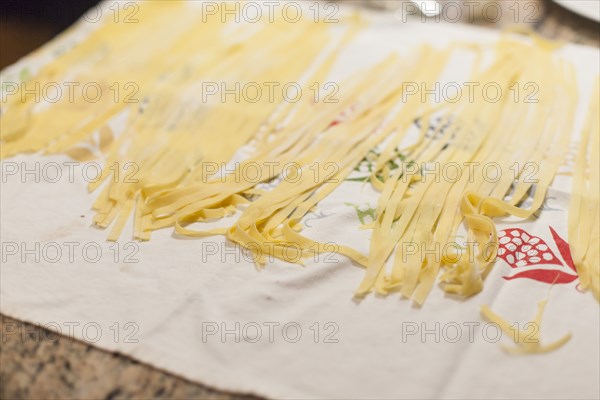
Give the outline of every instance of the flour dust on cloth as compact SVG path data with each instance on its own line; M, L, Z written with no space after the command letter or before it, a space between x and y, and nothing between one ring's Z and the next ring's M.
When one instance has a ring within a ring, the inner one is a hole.
M1 313L68 334L71 325L73 335L103 349L119 352L172 373L219 389L274 398L338 399L390 398L599 398L599 307L593 296L580 290L566 244L571 181L568 174L557 175L540 212L530 219L503 218L497 225L500 246L496 265L491 269L480 294L460 300L435 287L421 308L395 295L354 300L352 290L363 280L364 270L338 253L317 253L301 266L274 259L257 271L252 255L219 236L204 238L174 238L170 230L155 231L149 242L128 241L124 234L117 242L106 242L106 231L90 227L93 216L89 210L96 196L87 192L87 174L94 172L94 162L73 165L67 156L18 155L2 161L3 178L1 196L2 234ZM403 24L383 16L355 36L331 72L330 81L395 50L410 58L410 49L425 42L441 48L455 41L495 43L498 33L452 24ZM305 216L303 235L325 243L339 243L368 255L370 231L359 228L373 221L379 194L359 179L348 179ZM502 346L514 345L514 339L480 316L482 304L512 322L517 336L534 317L539 300L548 298L540 332L541 343L552 343L570 332L572 339L552 353L518 356L503 351ZM566 44L560 51L575 66L581 101L576 110L576 129L583 127L599 64L598 49ZM41 52L2 72L6 78L48 61L48 52ZM65 46L74 38L88 33L82 25L50 46ZM20 172L38 169L52 177L58 171L60 179L31 179ZM465 72L459 68L448 71L447 82L464 82ZM115 132L124 121L117 118L111 122ZM133 231L130 220L123 232Z

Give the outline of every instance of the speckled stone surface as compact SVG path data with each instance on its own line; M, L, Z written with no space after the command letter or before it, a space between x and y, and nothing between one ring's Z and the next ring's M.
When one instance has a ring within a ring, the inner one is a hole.
M172 375L140 363L127 357L104 351L74 339L52 333L40 327L0 315L0 330L2 334L0 350L0 399L102 399L149 398L231 400L251 400L256 398L220 392Z
M59 337L40 328L0 315L0 330L2 334L0 349L0 399L115 399L138 398L201 399L252 399L256 398L217 391L172 375L135 361L127 357L107 352L66 337ZM544 36L552 38L600 47L600 25L570 12L549 1L536 1L540 8L540 16L532 27ZM15 329L26 334L4 334Z
M600 47L600 24L596 22L580 16L565 9L556 3L549 0L537 0L529 2L538 4L540 8L539 16L532 28L545 37L598 47Z

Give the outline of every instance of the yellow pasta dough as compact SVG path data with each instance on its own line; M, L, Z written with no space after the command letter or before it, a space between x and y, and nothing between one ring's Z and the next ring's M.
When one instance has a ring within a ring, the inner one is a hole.
M482 306L481 312L484 317L491 322L497 324L504 333L509 337L511 337L517 346L503 346L504 350L509 353L516 354L538 354L553 351L561 347L569 341L571 337L570 333L566 334L558 340L546 345L541 345L540 340L541 322L544 310L548 300L543 300L538 303L538 310L535 317L531 322L524 324L522 328L517 324L511 324L494 312L486 305Z
M180 235L198 237L220 234L254 252L258 266L266 264L268 256L299 264L314 254L332 251L332 247L302 235L302 219L351 175L356 166L377 148L368 182L380 193L373 222L363 227L372 231L368 255L340 244L334 248L365 269L364 279L359 284L355 295L398 293L422 305L439 276L445 292L468 297L479 292L496 258L497 238L494 218L507 215L527 219L539 210L568 147L578 98L572 66L555 54L555 45L536 37L517 38L507 33L492 47L460 43L442 49L422 45L404 60L392 54L340 82L335 102L316 101L310 94L315 83L324 83L345 47L364 25L360 18L347 15L336 35L326 23L305 20L292 24L279 19L244 25L223 23L217 18L202 19L178 2L140 2L143 22L128 27L107 20L83 41L56 58L25 83L91 79L108 90L114 82L135 83L138 102L132 104L107 98L95 103L63 99L44 108L19 92L2 105L2 159L24 152L64 153L83 161L95 156L85 146L96 134L106 163L100 179L88 188L98 193L94 223L110 230L108 240L118 240L130 217L134 218L134 238L149 241L154 230L172 228ZM597 87L574 175L569 234L582 287L590 287L598 298L598 91ZM497 99L482 89L454 101L435 101L409 92L407 83L418 83L427 88L435 87L455 56L467 53L475 60L467 80L498 88L504 95ZM206 98L205 86L295 82L305 96L291 102L279 91L254 101L219 95ZM226 228L200 229L198 224L238 213L239 217ZM535 82L534 102L513 96L515 84ZM231 170L223 167L244 144L254 150ZM117 115L126 117L125 131L115 136L107 125ZM249 166L257 169L259 180L247 179L243 173ZM534 181L528 180L527 164L539 167ZM466 227L467 243L458 243L459 227ZM442 172L455 167L459 177L451 180ZM165 21L176 21L169 29L156 29ZM275 186L268 191L261 186L267 182ZM499 318L486 309L485 314L500 322ZM530 206L522 206L529 196Z

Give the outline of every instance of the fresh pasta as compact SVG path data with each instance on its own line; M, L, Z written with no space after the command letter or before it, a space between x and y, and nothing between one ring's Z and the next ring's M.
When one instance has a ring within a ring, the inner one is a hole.
M345 16L342 32L334 32L327 24L303 20L293 25L277 19L250 25L222 23L218 18L202 20L179 2L142 2L143 23L125 27L108 20L85 39L40 69L28 83L92 79L106 89L135 75L141 102L133 104L105 99L96 103L62 100L42 107L19 91L2 105L2 159L26 152L63 153L81 161L96 157L85 145L97 134L105 162L101 178L88 186L96 195L94 224L109 229L108 240L121 238L128 219L134 218L133 238L150 241L153 230L170 228L180 235L195 237L221 235L255 253L257 265L265 265L269 256L296 263L314 254L331 251L330 247L302 234L302 219L341 184L368 155L376 154L367 183L380 193L373 222L363 227L372 231L368 255L341 244L335 249L366 270L355 295L398 293L421 306L439 278L446 293L469 297L481 291L486 276L495 263L498 240L494 218L510 215L526 220L539 210L568 147L578 99L573 68L556 54L555 45L534 35L519 37L507 32L492 48L460 42L442 50L423 45L406 60L392 54L340 82L336 102L317 102L307 95L292 103L280 92L253 101L204 97L205 82L296 82L304 94L328 77L343 50L365 23L355 15ZM597 85L574 171L572 203L569 212L569 234L581 283L598 297L599 262L598 257L598 90ZM469 82L492 82L507 93L518 82L536 82L540 90L535 102L516 101L508 96L492 101L481 91L453 102L423 100L420 96L409 96L407 82L420 82L432 88L456 55L467 53L474 58ZM243 145L253 150L233 169L207 167L228 163ZM202 223L240 214L227 228L201 229ZM108 123L118 115L127 118L124 131L115 137ZM240 170L257 165L259 180L240 179ZM457 165L459 179L445 179L435 172ZM136 166L136 180L115 179L128 166ZM527 164L541 166L535 181L528 180ZM168 30L155 29L162 19L178 21ZM505 323L486 308L483 313L494 322ZM457 242L460 228L466 230L466 245ZM494 180L485 176L491 164L498 173ZM296 172L283 167L292 164Z

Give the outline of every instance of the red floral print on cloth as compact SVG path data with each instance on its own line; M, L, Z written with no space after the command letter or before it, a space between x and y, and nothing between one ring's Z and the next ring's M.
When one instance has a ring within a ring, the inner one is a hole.
M510 267L521 271L513 275L502 277L507 280L522 278L532 279L550 284L561 284L573 282L578 276L571 255L568 243L561 238L552 227L549 227L552 237L563 260L562 262L542 238L528 234L525 230L518 228L507 229L498 232L499 241L498 256L506 262ZM539 268L545 265L555 265L561 268L553 269Z

